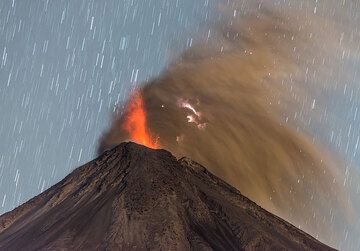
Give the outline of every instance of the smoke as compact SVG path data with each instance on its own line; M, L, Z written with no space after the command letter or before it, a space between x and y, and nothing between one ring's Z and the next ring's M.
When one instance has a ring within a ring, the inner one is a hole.
M327 20L328 28L320 27L324 20L317 16L304 13L304 18L299 18L299 9L288 9L285 15L269 7L257 4L249 4L246 8L247 12L242 11L244 2L232 5L220 6L222 13L226 13L227 18L211 30L211 39L206 38L206 43L202 41L186 51L176 60L157 78L145 84L141 89L146 115L148 130L158 137L161 146L179 157L187 156L209 168L213 173L233 185L243 194L264 208L285 219L323 241L336 247L355 247L358 217L353 208L347 188L343 186L343 163L319 143L314 144L312 139L306 131L306 125L300 117L309 117L315 125L325 110L325 101L321 99L321 90L318 84L308 80L308 76L316 72L318 79L328 74L334 66L327 58L328 52L336 49L337 44L332 42L327 32L330 28L333 34L339 30L339 38L343 29ZM99 144L99 153L131 138L123 125L127 114L119 108L109 129L102 137ZM318 41L329 39L326 48L318 46ZM299 114L292 117L288 114Z

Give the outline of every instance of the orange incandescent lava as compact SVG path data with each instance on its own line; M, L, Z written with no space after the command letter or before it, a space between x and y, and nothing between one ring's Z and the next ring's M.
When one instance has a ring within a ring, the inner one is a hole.
M158 140L151 137L151 134L147 128L146 114L143 101L142 96L140 91L133 91L131 98L128 103L126 109L126 114L125 119L123 123L123 128L129 133L130 139L138 143L154 149L158 149L159 147Z

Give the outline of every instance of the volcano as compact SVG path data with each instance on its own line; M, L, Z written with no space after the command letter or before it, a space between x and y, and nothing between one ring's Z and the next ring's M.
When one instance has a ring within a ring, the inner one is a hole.
M177 250L301 250L333 250L287 222L261 208L244 196L237 190L212 174L203 166L187 158L176 159L169 151L152 149L128 141L106 152L96 159L78 168L58 183L39 195L10 212L6 213L0 217L0 250L145 250L154 249Z

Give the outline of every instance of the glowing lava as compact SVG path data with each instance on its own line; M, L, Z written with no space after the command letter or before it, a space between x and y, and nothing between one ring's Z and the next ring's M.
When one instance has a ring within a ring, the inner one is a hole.
M143 101L141 91L133 91L131 98L128 103L126 109L125 119L123 123L123 128L129 133L130 139L137 143L141 144L154 149L158 149L159 147L158 140L151 137L151 134L147 128L146 114Z

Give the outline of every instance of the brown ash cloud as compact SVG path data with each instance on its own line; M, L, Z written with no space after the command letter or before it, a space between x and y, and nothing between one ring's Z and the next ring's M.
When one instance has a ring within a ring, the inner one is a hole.
M144 84L141 90L145 106L148 127L152 134L159 137L159 144L179 157L186 156L208 167L212 172L240 190L243 194L264 208L287 220L328 244L336 246L342 241L344 232L358 220L348 195L347 188L342 185L342 169L337 167L343 164L324 147L319 144L315 145L309 135L305 132L297 130L298 121L284 121L282 114L290 114L301 106L303 110L311 110L313 101L307 97L318 90L317 86L303 85L306 60L312 60L314 55L329 49L333 46L330 42L327 49L316 47L316 39L320 39L322 35L309 39L311 29L320 29L317 24L293 18L289 15L285 16L266 8L256 8L240 17L232 18L216 26L214 38L211 42L206 44L200 43L185 52L176 60L158 77ZM120 108L115 114L110 128L104 134L99 143L99 153L130 138L123 128L124 114ZM322 112L321 99L317 104L319 108L310 115L316 120ZM330 65L326 63L319 66L319 74L326 74ZM228 12L228 8L223 8L223 12ZM285 83L295 83L290 87ZM322 33L326 37L326 29Z

